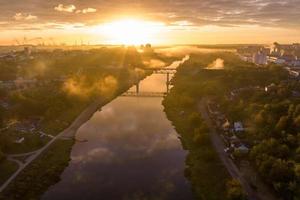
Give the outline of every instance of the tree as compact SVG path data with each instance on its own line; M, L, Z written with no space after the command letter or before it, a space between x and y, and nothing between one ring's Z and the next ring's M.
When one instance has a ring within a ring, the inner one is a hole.
M0 148L0 163L5 159L5 155Z
M271 170L270 168L269 176L271 177L269 177L272 181L273 182L283 182L287 183L292 180L293 180L294 176L294 172L293 168L290 163L281 159L277 159L273 164Z
M261 157L261 155L265 155L272 156L278 158L287 158L290 152L290 149L284 144L280 144L277 139L272 138L272 139L265 140L260 143L252 148L250 155L252 159L256 159Z
M245 192L244 192L242 187L240 183L237 179L232 179L227 182L227 199L230 200L246 200L247 198Z
M191 127L198 127L200 125L201 121L201 119L199 113L193 112L195 113L193 113L189 116L189 120Z
M3 127L4 115L3 111L0 106L0 128Z
M296 160L299 164L300 162L300 148L299 146L296 150L295 155L295 162Z
M286 128L288 124L289 119L288 116L282 116L279 120L277 124L276 125L275 129L279 132L280 132L286 129Z
M295 167L295 174L298 180L300 181L300 164L297 164Z

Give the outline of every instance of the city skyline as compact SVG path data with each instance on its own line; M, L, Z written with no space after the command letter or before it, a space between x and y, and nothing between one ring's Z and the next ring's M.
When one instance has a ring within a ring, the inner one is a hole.
M19 1L6 1L0 0L0 45L13 45L26 42L36 44L44 42L59 44L63 43L70 44L78 43L93 44L136 44L149 42L155 44L237 44L254 43L269 44L275 41L282 43L300 42L300 12L299 14L300 4L297 0L275 1L268 0L238 1L210 1L206 0L200 1L192 0L187 2L182 0L166 1L137 1L130 0L122 1L116 0L108 1L94 0L82 1L76 0L68 1L64 0L58 1L37 1L33 0Z

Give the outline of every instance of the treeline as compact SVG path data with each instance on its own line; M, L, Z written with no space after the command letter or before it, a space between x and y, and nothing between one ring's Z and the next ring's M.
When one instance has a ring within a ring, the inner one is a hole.
M63 76L67 76L82 72L82 70L88 69L90 70L100 68L119 68L126 67L124 68L132 67L132 68L143 65L142 59L142 55L136 51L138 50L130 47L126 48L121 47L109 48L103 47L103 48L84 51L78 50L69 51L57 50L52 52L44 51L38 52L33 55L35 58L24 65L21 70L21 75L30 77L47 78L53 78Z
M236 196L237 198L245 196L238 182L237 185L237 189L230 190L231 184L227 190L227 183L230 179L228 174L212 145L209 136L209 131L207 128L205 123L197 111L197 98L195 98L195 94L191 88L181 89L184 86L188 86L183 82L174 81L174 86L168 95L164 100L163 103L168 119L171 121L180 137L181 142L184 149L187 150L188 154L186 158L186 163L185 176L191 183L196 199L209 199L213 200L226 199L234 199L230 197ZM175 78L182 77L182 73L177 73Z
M62 76L74 75L84 68L114 68L143 67L145 60L154 58L160 56L155 54L141 53L134 47L103 47L98 49L84 50L63 50L59 49L50 51L42 50L32 52L31 56L26 56L21 53L16 53L16 56L10 60L6 59L0 59L0 81L11 80L15 80L18 76L26 79L33 78L43 79L56 78Z
M174 86L163 102L168 119L172 122L180 136L183 147L189 152L186 159L186 166L185 175L191 183L196 199L231 199L247 199L239 181L230 179L229 175L211 143L209 136L209 132L204 121L199 114L198 107L201 97L209 95L223 96L232 87L237 86L234 84L242 85L246 85L255 80L255 70L252 64L241 62L237 56L232 53L217 52L219 53L201 53L191 55L189 60L180 66L172 82ZM223 59L224 69L218 70L210 70L205 69L218 58ZM263 77L269 71L265 69L261 69L262 77L260 81L265 81ZM237 83L232 83L236 76L238 79ZM246 76L248 80L243 80Z
M182 91L187 90L195 96L191 97L195 99L205 96L215 97L215 98L230 121L243 121L247 126L247 132L242 138L244 142L253 147L249 155L249 159L263 180L271 186L279 195L285 199L292 199L300 196L299 190L300 170L299 164L300 142L299 130L300 116L299 85L298 81L290 80L287 72L283 67L276 65L268 65L263 68L241 61L234 53L213 53L211 54L198 54L192 55L190 60L180 67L178 74L173 81L177 88L180 88L183 95L187 95ZM224 59L224 68L220 70L204 70L212 61L218 58ZM232 91L237 91L234 98L230 96ZM268 86L268 93L264 89ZM246 90L238 90L242 88Z

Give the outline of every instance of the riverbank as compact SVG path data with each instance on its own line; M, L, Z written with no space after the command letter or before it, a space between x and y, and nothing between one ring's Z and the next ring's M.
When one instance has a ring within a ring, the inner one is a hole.
M74 144L74 140L57 140L49 148L27 167L19 174L16 178L0 195L0 199L6 200L7 199L38 199L48 187L60 180L60 175L68 164L70 157L69 157L72 147Z
M185 175L191 183L196 199L209 199L213 200L226 199L227 192L226 183L231 179L214 149L211 142L208 134L209 131L204 121L196 110L196 102L184 95L176 93L176 83L169 95L164 99L163 103L167 117L171 121L180 137L184 149L189 152L186 161Z

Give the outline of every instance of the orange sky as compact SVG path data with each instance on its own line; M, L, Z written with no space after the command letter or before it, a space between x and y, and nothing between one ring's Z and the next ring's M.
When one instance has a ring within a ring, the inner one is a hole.
M29 43L36 44L42 43L49 44L82 44L136 44L149 42L155 44L220 44L263 43L267 44L277 41L281 43L287 43L300 42L300 4L292 0L281 1L275 0L262 0L256 1L242 0L238 1L232 0L223 1L215 0L175 0L171 1L147 0L112 0L108 1L98 0L88 0L82 1L76 0L46 1L26 0L22 1L14 0L9 1L0 0L0 45Z

